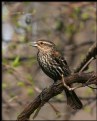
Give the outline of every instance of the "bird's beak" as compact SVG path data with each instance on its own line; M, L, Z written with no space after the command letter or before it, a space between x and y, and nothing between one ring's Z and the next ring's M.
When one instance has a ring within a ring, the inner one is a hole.
M35 47L37 47L37 42L32 42L28 43L28 45Z

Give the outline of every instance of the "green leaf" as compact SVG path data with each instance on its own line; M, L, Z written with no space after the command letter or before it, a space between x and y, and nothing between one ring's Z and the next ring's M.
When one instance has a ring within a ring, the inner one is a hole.
M12 92L11 91L10 96L11 98L15 96L16 95Z
M25 42L26 40L24 35L23 34L19 36L18 37L21 42Z
M64 97L62 96L64 95L60 94L55 97L58 99L62 99Z
M17 85L23 87L25 86L24 82L18 82Z
M2 58L2 64L6 65L8 61L6 60L8 59Z
M8 71L7 72L11 74L13 74L14 71L12 69L8 69Z
M2 88L5 89L7 86L7 84L3 82L2 84Z
M28 88L28 90L27 91L29 96L32 96L34 94L33 89L34 88Z
M62 21L61 20L57 20L55 25L55 29L60 31L61 30L63 29L64 25Z
M30 62L27 62L27 67L30 67L37 62L37 59L35 58L33 58L28 61Z
M80 29L83 29L84 28L84 24L81 20L80 25Z
M80 7L75 7L74 10L75 14L79 14L81 10Z
M18 55L12 63L12 66L15 67L19 66L20 64L19 59L20 61L20 57Z
M69 24L66 28L66 32L69 33L71 33L75 31L76 30L76 26L73 24Z
M93 32L96 32L97 30L97 26L95 25L94 24L92 28Z
M89 14L85 12L81 14L81 18L84 20L87 20L89 18Z
M33 82L32 75L31 74L27 74L27 80L33 84L34 80Z
M92 112L91 111L91 108L88 106L84 108L84 111L88 113Z
M85 91L84 95L85 93L85 96L90 96L93 92L94 91L90 88L89 88Z

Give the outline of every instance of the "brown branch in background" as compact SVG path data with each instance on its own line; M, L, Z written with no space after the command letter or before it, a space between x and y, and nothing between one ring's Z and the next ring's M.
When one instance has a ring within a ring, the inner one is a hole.
M26 106L22 113L18 116L17 120L21 121L25 121L29 119L31 114L37 109L41 106L42 106L47 102L53 97L59 94L63 91L63 87L64 87L63 83L59 80L59 81L55 83L48 88L44 89L35 100L33 100L30 104ZM65 78L64 79L67 85L69 84L78 83L83 83L87 82L93 75L92 82L94 83L95 80L95 85L96 83L97 85L97 80L96 76L94 76L95 75L91 72L92 73L77 73ZM96 82L95 79L96 77ZM41 99L42 96L42 101ZM93 79L94 77L94 80Z
M79 65L78 67L77 65L77 67L74 72L76 72L74 73L81 71L79 70L83 71L86 69L87 69L88 66L89 65L88 61L89 62L91 58L95 59L97 54L97 46L95 42L92 46L93 47L90 47L88 52L85 57ZM86 67L82 70L82 68L86 65ZM87 62L88 64L87 66Z
M79 44L71 45L65 47L66 51L73 51L75 49L76 50L81 48L81 47L89 45L89 46L93 44L94 43L93 40L88 40L85 42L83 42Z
M20 57L19 60L19 62L23 62L31 60L36 59L35 57ZM16 57L4 57L5 60L10 61L14 61Z

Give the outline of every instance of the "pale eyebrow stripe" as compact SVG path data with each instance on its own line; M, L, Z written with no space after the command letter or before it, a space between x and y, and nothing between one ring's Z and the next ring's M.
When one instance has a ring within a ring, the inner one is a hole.
M44 42L42 43L52 45L52 43L43 41L38 41L40 42Z
M52 45L52 44L48 42L43 42L46 44Z

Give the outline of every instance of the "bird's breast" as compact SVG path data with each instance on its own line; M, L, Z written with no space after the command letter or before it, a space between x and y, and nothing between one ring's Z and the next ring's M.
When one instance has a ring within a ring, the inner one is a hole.
M48 54L42 55L44 54L39 55L41 54L38 55L38 60L39 64L42 68L46 68L46 70L48 66L49 68L50 70L50 63L52 60L52 59Z
M39 58L37 58L39 63L40 66L44 72L45 73L51 78L54 80L57 80L60 76L61 71L60 74L58 70L57 71L58 65L56 67L56 62L55 64L54 60L51 55L47 54L43 55L44 54L38 54L38 56L37 57Z

